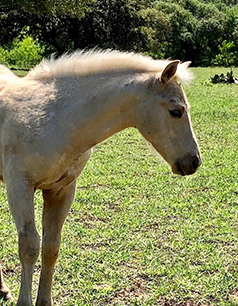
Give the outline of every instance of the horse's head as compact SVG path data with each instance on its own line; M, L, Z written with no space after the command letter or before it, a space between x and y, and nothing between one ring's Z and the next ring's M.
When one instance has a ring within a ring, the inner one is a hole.
M191 121L189 111L189 106L184 92L176 76L179 61L171 61L164 69L161 74L151 77L146 83L147 88L136 114L137 120L136 126L142 134L164 158L171 166L172 170L175 174L186 175L193 174L201 164L201 160L199 148L191 125Z

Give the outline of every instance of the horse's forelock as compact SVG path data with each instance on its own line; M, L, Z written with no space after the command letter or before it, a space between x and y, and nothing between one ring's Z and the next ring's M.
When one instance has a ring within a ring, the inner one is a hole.
M188 85L194 78L194 75L190 69L188 69L188 65L189 66L191 62L189 62L179 63L177 71L176 76L180 82L184 85Z

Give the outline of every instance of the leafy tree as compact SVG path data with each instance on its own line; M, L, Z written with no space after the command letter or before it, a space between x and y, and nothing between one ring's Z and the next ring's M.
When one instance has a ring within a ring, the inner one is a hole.
M2 6L7 7L12 10L17 9L22 9L25 11L33 13L39 15L46 15L51 16L57 14L67 15L74 16L83 16L86 10L88 5L94 2L96 0L29 0L2 0Z
M97 47L106 48L113 48L145 52L157 58L164 57L178 58L182 60L192 60L193 65L209 66L218 54L223 54L219 46L224 42L234 44L234 50L238 50L238 5L236 0L104 0L2 0L0 4L0 46L8 50L14 39L19 36L24 26L29 26L29 34L33 39L45 44L45 54L56 50L59 54L68 50ZM237 59L237 52L232 50ZM234 63L238 64L236 58Z
M143 35L143 36L147 38L143 40L143 44L141 47L143 50L148 52L152 56L157 58L161 58L165 57L166 50L168 45L166 41L171 35L172 30L170 21L167 15L161 11L154 8L146 8L139 11L140 15L143 19L143 24L140 29Z
M181 6L175 3L170 3L166 1L157 1L155 7L157 10L161 10L167 16L169 20L171 30L169 36L168 34L166 38L168 45L167 51L165 55L168 57L178 58L182 60L187 60L192 59L194 51L194 35L196 28L196 18L187 10L186 10Z
M132 49L138 50L140 48L143 38L139 29L140 26L143 21L138 12L141 6L137 1L121 0L96 0L90 7L84 17L79 20L74 20L74 26L70 34L71 40L74 40L74 48L88 48L97 46L103 48L115 48L127 50Z

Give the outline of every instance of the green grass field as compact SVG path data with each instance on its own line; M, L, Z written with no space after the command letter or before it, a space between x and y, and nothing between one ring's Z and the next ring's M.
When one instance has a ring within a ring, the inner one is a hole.
M229 69L193 68L196 78L186 91L191 107L192 122L202 152L203 164L195 175L187 177L180 177L172 174L169 165L151 154L149 147L136 130L128 129L114 136L96 147L92 157L78 181L76 197L64 227L61 251L56 268L53 287L53 296L56 306L127 305L182 305L186 306L201 305L238 305L238 110L238 85L219 85L204 86L204 82L216 73L227 72ZM0 190L0 260L4 269L5 279L16 301L19 290L20 276L20 267L17 248L17 235L8 207L4 185ZM41 232L41 213L42 205L41 194L37 191L36 202L37 227ZM35 269L33 292L35 298L41 262L39 260ZM238 69L234 69L234 75L238 76Z

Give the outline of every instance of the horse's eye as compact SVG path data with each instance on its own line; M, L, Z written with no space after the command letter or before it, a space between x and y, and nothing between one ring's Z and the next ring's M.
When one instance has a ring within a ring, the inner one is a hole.
M183 114L184 113L180 110L171 110L173 111L169 111L170 115L173 117L177 118L181 118Z

